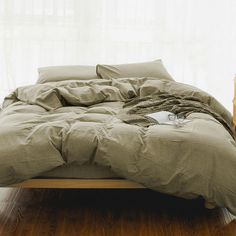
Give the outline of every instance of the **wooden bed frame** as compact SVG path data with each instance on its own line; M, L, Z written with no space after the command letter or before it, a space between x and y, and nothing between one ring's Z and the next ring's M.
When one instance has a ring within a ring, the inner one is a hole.
M236 76L235 74L234 83L234 91L233 106L233 124L235 128L236 126Z
M100 188L109 189L140 189L145 188L144 186L135 182L123 179L31 179L17 184L11 185L12 187L25 188L65 188L86 189L96 189ZM233 122L236 127L236 78L235 76L234 85L234 90L233 111Z
M11 187L26 188L60 188L89 189L101 189L99 188L108 189L136 189L145 188L144 186L135 182L123 179L30 179L23 182L17 184L11 185Z

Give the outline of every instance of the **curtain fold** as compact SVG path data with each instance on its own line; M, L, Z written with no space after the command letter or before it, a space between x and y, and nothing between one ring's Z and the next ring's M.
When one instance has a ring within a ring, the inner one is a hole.
M130 0L4 0L0 0L0 100L16 87L34 83L37 79L37 68L42 66L76 64L118 63L137 62L162 58L171 75L178 81L198 86L213 95L230 110L233 96L233 77L236 70L236 0L230 0Z

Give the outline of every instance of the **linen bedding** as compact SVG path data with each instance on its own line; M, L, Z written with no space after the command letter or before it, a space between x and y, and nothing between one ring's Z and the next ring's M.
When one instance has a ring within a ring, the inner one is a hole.
M52 82L17 88L13 93L6 97L0 115L0 185L5 186L38 176L57 167L76 163L76 165L96 165L109 168L120 177L129 179L140 183L151 189L180 197L189 198L201 197L221 207L226 207L236 215L236 146L233 138L232 119L231 114L215 99L208 94L194 87L168 80L153 78L121 78L119 79L102 79ZM143 115L162 110L170 111L185 117L191 121L179 127L172 125L161 125L148 119Z

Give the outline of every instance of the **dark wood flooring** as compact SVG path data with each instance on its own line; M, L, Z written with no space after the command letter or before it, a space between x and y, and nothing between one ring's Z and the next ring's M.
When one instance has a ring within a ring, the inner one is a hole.
M25 236L29 235L36 236L64 235L69 236L95 236L99 235L112 236L120 235L129 236L137 235L178 236L215 236L220 235L227 236L236 235L236 224L235 217L230 214L227 210L223 209L208 210L204 208L202 200L184 200L165 195L159 194L150 190L94 190L28 189L0 188L0 236L6 236L10 235L19 236L17 235Z

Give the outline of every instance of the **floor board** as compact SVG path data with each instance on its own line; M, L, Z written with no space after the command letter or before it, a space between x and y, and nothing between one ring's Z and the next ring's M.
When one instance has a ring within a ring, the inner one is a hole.
M174 235L187 236L215 236L219 235L226 236L236 235L236 224L235 217L229 213L226 209L219 209L209 210L205 209L201 200L185 200L157 193L150 190L141 189L135 190L83 190L69 189L65 190L61 189L32 189L0 188L0 236L26 236L30 235L35 236L49 236L53 235L80 236L91 236L102 235L107 236L126 235L131 236L135 235L170 236Z

